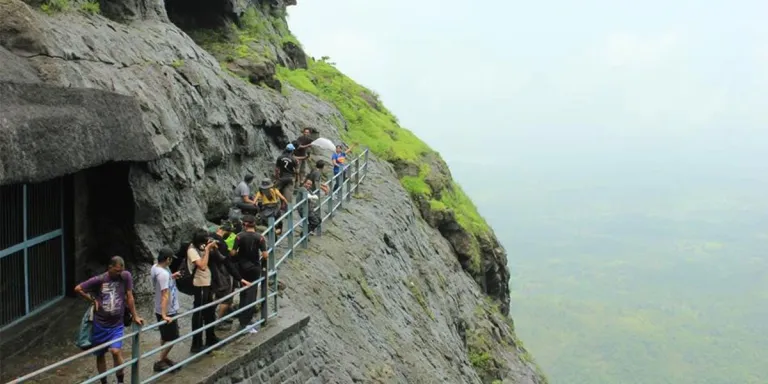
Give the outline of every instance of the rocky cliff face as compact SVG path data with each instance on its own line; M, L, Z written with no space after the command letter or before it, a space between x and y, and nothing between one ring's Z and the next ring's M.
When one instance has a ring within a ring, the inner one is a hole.
M19 111L24 105L35 124L21 125L5 117L2 127L20 137L40 137L40 127L71 134L43 135L60 148L56 153L39 147L36 156L23 156L27 141L4 140L0 183L47 178L113 161L127 162L134 215L133 229L138 240L132 261L151 261L153 251L164 244L175 244L204 222L225 215L232 188L246 172L267 177L276 154L306 126L315 127L323 137L360 143L373 149L372 177L348 215L342 215L328 235L315 242L303 261L294 260L285 272L290 303L314 309L312 327L330 369L326 374L327 382L506 382L539 383L544 381L515 336L509 313L508 278L505 254L494 235L456 184L443 160L409 132L402 129L372 93L343 76L325 59L308 58L286 26L285 7L296 3L279 0L91 0L0 0L0 78L4 110ZM51 113L52 104L79 94L68 108L58 104L61 113ZM54 156L41 164L38 156Z

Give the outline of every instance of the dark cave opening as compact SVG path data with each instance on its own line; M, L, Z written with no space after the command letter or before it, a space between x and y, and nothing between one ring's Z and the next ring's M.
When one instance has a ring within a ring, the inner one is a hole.
M122 256L128 267L140 261L140 254L137 247L138 239L134 228L135 214L133 195L128 179L130 164L123 162L111 162L100 166L82 171L80 179L75 188L75 213L78 259L95 268L104 268L112 256Z
M165 0L165 9L170 20L178 27L186 31L200 29L213 29L223 27L225 23L231 16L235 16L235 10L232 9L232 2L224 0Z

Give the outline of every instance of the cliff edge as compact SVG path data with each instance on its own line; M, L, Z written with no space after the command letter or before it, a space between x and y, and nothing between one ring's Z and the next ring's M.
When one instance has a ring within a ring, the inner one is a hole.
M277 0L100 0L0 0L0 82L4 93L38 106L15 107L40 124L14 125L11 114L2 123L9 134L1 142L0 184L41 180L112 162L126 163L132 222L120 230L137 244L129 249L115 250L134 263L149 263L154 250L165 244L176 244L202 222L226 215L231 189L246 172L267 177L276 154L306 126L317 128L321 136L369 147L373 153L370 179L356 198L365 202L351 205L321 239L314 239L305 257L292 260L281 274L287 281L287 304L312 312L311 330L325 363L324 382L481 382L542 383L546 381L516 336L509 312L509 275L504 248L455 181L441 156L401 126L374 93L341 74L327 58L308 58L286 24L286 8L296 2ZM40 134L57 147L55 152L33 142ZM82 273L104 261L92 259L76 266ZM50 132L66 131L70 134L51 136Z

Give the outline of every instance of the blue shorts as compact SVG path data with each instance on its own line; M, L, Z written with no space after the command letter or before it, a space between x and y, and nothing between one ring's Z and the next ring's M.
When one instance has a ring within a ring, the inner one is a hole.
M92 326L91 342L93 346L97 346L108 341L121 338L124 334L124 328L123 324L113 327L107 327L94 322L93 321ZM94 352L94 355L101 356L105 354L108 349L121 349L123 342L122 340L117 340L111 344L106 348L101 349Z

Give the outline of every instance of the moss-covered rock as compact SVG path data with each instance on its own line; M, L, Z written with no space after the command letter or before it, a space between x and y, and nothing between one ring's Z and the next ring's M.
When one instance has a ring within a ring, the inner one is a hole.
M514 332L514 325L511 319L502 313L498 305L489 300L475 308L474 316L469 323L466 330L466 339L467 357L484 383L491 384L508 382L507 380L512 377L519 378L519 372L512 371L519 366L527 366L538 375L539 382L546 384L548 381L522 343L516 336ZM511 361L519 361L519 364L509 365Z

